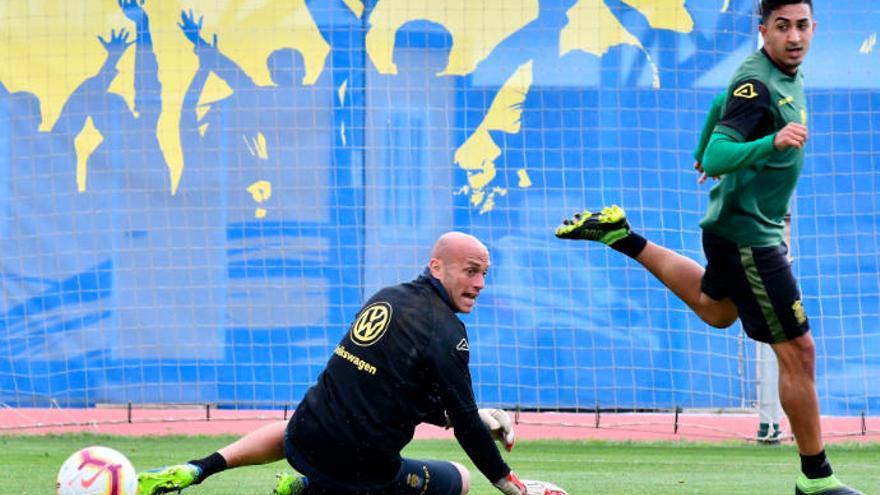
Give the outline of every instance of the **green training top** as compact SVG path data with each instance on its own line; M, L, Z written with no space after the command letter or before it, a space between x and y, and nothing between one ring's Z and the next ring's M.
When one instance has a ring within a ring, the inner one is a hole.
M747 57L733 77L722 104L723 111L708 143L703 142L694 154L708 176L721 176L721 180L711 190L708 210L700 225L705 229L739 244L752 247L780 245L783 241L784 217L789 209L790 200L804 163L804 149L790 148L780 152L772 145L775 134L790 122L807 124L807 109L801 71L791 74L775 64L762 49ZM713 125L711 111L706 125Z

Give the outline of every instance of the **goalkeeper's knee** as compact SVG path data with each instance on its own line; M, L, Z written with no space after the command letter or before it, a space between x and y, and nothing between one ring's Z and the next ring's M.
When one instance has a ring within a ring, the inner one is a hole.
M462 495L468 494L470 489L470 473L468 469L463 465L459 463L455 462L450 463L457 469L461 476L461 483L462 487L461 492Z

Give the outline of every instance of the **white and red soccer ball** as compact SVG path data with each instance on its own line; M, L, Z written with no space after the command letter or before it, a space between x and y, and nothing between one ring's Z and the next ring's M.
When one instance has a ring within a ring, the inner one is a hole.
M98 446L91 446L80 450L72 455L65 461L60 470L56 482L56 495L137 495L137 478L135 469L129 460L121 453L108 447Z

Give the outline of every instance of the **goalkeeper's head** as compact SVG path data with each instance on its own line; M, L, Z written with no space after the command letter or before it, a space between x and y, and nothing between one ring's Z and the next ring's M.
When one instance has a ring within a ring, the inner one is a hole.
M456 312L470 313L477 298L485 285L485 280L490 262L488 250L483 243L473 236L459 232L449 232L439 237L432 249L429 265L430 273L441 282Z

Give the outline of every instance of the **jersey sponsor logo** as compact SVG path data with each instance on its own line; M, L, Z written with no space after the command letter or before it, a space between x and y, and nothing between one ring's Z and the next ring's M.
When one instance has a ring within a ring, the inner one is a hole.
M740 98L751 99L757 97L758 95L753 84L754 83L745 83L734 90L733 95Z
M789 96L779 99L777 103L780 107L793 102L795 97Z
M792 304L792 309L798 325L802 325L807 322L807 317L801 300L799 299Z
M469 345L468 341L464 338L462 338L460 342L456 345L456 349L460 351L469 351Z
M391 321L392 311L391 305L386 302L376 302L365 308L361 312L359 317L352 326L350 333L350 339L355 344L364 347L372 345L382 338L389 326Z
M339 357L355 366L358 370L372 375L376 375L377 369L375 366L346 350L344 346L338 345L334 352Z

